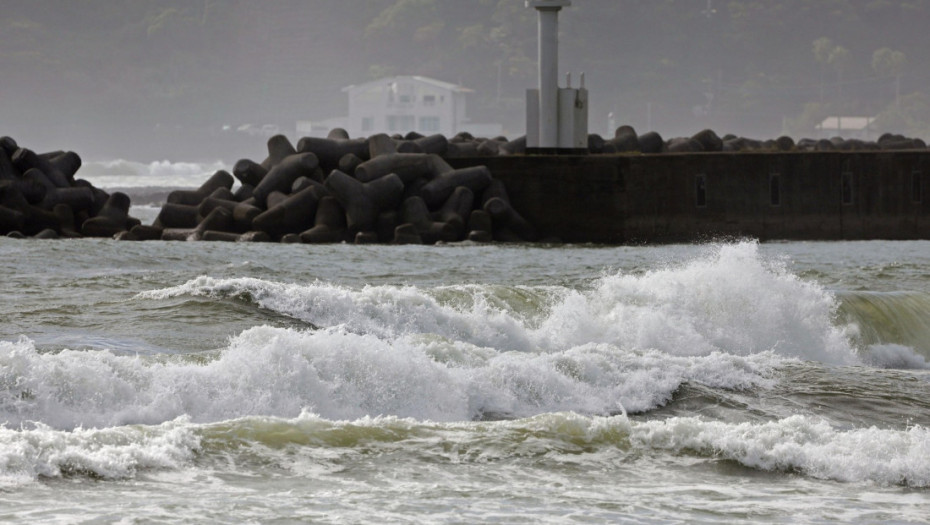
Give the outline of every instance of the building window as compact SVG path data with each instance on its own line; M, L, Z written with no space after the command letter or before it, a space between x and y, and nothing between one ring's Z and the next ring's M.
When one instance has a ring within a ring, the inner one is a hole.
M853 174L850 172L842 172L842 179L841 187L842 197L842 204L847 205L853 204Z
M698 174L695 179L695 185L696 207L706 207L706 176L703 174Z
M773 206L780 206L780 175L776 173L770 175L769 185L770 197L770 204Z
M415 121L414 116L408 115L392 115L387 117L387 123L388 131L395 132L407 132L413 130Z
M435 106L436 102L436 98L435 95L424 95L422 99L423 105L426 106Z
M435 116L429 116L425 117L419 117L419 132L429 132L434 133L439 131L440 127L440 118Z
M922 172L918 170L914 170L912 173L912 201L918 203L922 202Z
M411 104L413 101L413 95L402 94L398 96L398 100L400 104Z
M373 117L363 117L361 123L361 128L363 132L367 132L372 131L374 127L373 123L374 119Z

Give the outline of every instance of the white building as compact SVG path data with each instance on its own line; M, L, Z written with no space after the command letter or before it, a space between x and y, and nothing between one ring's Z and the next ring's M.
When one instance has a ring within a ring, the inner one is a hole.
M438 133L450 137L461 131L499 131L501 126L474 125L468 124L465 95L473 91L461 86L421 76L395 76L357 85L346 86L342 91L348 94L348 114L346 128L350 136L369 136L377 133L402 134L413 131L426 135Z
M875 135L873 127L874 117L846 116L831 116L826 118L819 124L814 126L820 138L830 138L836 136L849 139L852 138L864 140L869 140Z

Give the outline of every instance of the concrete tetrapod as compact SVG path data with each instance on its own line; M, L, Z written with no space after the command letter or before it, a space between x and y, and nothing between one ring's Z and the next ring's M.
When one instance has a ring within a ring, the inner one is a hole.
M426 204L421 197L416 196L408 198L404 201L401 209L401 222L413 224L425 244L433 244L439 241L452 242L459 240L458 236L459 234L458 228L453 224L436 221L432 219Z
M358 232L369 230L374 227L377 215L383 211L396 207L403 195L405 185L397 175L391 174L377 179L368 183L363 183L340 171L334 169L323 184L343 207L346 213L348 231L353 235Z
M382 133L371 136L368 140L369 146L369 158L373 159L381 155L393 154L397 153L397 146L392 138L385 134Z
M448 223L456 227L458 239L464 237L466 224L474 206L474 193L468 188L464 186L459 186L453 192L443 205L433 216L437 221Z
M201 219L198 206L181 204L165 203L161 208L157 217L153 222L153 226L166 229L173 228L194 228Z
M472 211L469 217L467 228L468 232L467 239L476 242L489 242L493 241L493 226L491 217L487 212L482 209L477 209Z
M130 200L129 196L121 192L114 192L108 199L106 203L97 215L83 222L81 229L82 234L86 236L99 237L111 237L117 233L131 228L129 214Z
M357 167L364 162L361 158L354 154L349 153L340 158L337 169L347 174L355 176L355 172Z
M268 171L261 165L249 159L241 159L233 166L233 175L244 185L251 185L253 188L259 184Z
M31 168L22 174L22 182L27 185L40 185L44 187L44 197L37 204L41 209L51 210L58 204L63 203L68 204L75 211L88 211L94 209L95 197L92 188L81 186L57 187L52 182L42 171L36 168Z
M314 171L319 165L318 159L314 153L298 153L286 157L272 168L255 188L252 195L259 207L267 207L267 198L272 191L289 192L295 181L301 177L311 177Z
M492 218L495 227L494 231L496 239L499 234L506 233L502 230L506 229L511 231L524 241L532 241L536 240L536 232L534 227L528 222L517 212L512 207L509 203L498 197L494 197L485 202L483 208ZM509 241L513 239L506 239Z
M412 140L424 154L433 154L441 156L445 154L448 144L447 138L441 134L434 134L432 135L416 138Z
M391 173L396 174L407 186L420 177L431 180L443 173L454 171L452 167L436 154L409 153L382 154L358 165L355 170L355 178L362 182L369 182Z
M255 230L267 232L274 239L286 234L303 231L313 226L318 203L323 195L317 187L310 187L288 197L284 201L255 217L251 225Z
M394 237L392 243L400 245L409 244L423 244L423 240L415 226L410 223L403 223L403 224L396 226L394 230Z
M22 212L0 204L0 234L4 235L14 231L22 231L25 221L25 216Z
M55 155L48 159L49 163L65 176L66 180L70 181L74 181L75 175L82 165L82 160L79 155L72 151L68 151Z
M167 241L193 241L202 240L205 232L228 232L232 229L234 224L231 211L222 207L217 207L210 212L204 219L199 222L195 228L165 228L162 233L161 239Z
M430 209L435 209L443 204L458 186L468 187L472 192L477 193L485 189L492 182L492 177L486 166L481 165L460 169L445 173L428 182L420 191L420 195Z
M641 150L639 139L634 128L628 125L624 125L617 128L613 137L605 142L613 146L615 152L636 152Z
M59 226L59 231L62 236L70 238L76 238L81 237L81 234L76 226L75 219L75 215L73 209L67 204L61 203L54 206L52 212L58 219Z
M62 188L70 187L72 181L47 159L26 148L19 148L11 155L11 160L14 166L23 174L30 169L37 169L46 175L51 182L57 187Z
M297 151L303 153L314 153L318 158L320 166L325 174L337 168L342 157L348 154L352 154L363 160L369 159L369 147L367 139L339 140L335 139L311 137L303 137L298 141Z
M282 161L287 157L296 154L297 151L286 136L279 134L269 138L267 142L268 157L260 164L266 171L270 171L273 167Z
M326 196L319 200L313 227L300 234L301 241L305 243L334 243L346 240L346 215L344 210L336 199L331 196Z
M233 176L224 170L219 170L196 190L176 190L171 192L167 198L167 203L175 204L194 205L199 205L202 200L219 188L231 189L234 182Z

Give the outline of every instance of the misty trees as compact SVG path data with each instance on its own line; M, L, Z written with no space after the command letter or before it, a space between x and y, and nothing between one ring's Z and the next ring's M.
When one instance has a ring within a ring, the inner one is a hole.
M894 77L894 102L877 114L876 123L884 129L892 129L917 135L924 135L930 131L930 99L923 93L917 92L901 97L901 79L907 67L907 59L904 52L883 47L873 52L871 64L873 71L881 78Z
M0 120L43 124L66 122L72 129L89 121L124 130L150 129L157 119L167 125L273 124L292 130L294 120L333 118L345 114L342 87L393 73L423 75L462 84L475 91L468 102L471 119L503 122L509 134L522 134L525 89L535 84L536 14L519 0L278 0L269 3L244 0L143 0L62 2L58 0L4 0L0 15L0 69L4 70ZM841 111L873 116L887 109L893 86L897 110L922 119L920 98L909 96L930 81L930 56L925 52L930 24L930 0L729 0L720 2L668 0L579 0L560 15L561 71L586 72L592 130L603 134L609 111L617 116L616 123L686 135L705 127L760 137L779 134L783 118ZM807 123L794 131L798 136L814 131ZM707 111L694 113L691 109L705 103ZM713 105L706 105L708 92L713 93Z
M895 104L896 108L900 108L900 80L907 63L905 53L885 47L877 50L873 53L871 65L873 70L880 76L893 76L895 79Z
M849 50L842 46L834 44L830 38L822 37L813 42L813 50L815 61L821 64L821 73L820 102L824 103L824 72L827 67L832 67L837 75L837 83L838 97L842 99L842 81L843 73L846 69L849 63Z

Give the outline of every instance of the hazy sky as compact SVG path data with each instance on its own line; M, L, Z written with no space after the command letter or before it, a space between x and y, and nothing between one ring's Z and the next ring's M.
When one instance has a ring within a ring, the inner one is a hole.
M73 149L87 158L130 157L139 160L227 160L264 155L264 138L222 132L223 126L275 126L296 141L296 120L321 120L346 114L346 97L341 88L390 74L421 74L473 88L469 109L475 121L498 121L511 138L524 133L523 92L535 84L536 14L520 0L178 0L0 0L0 132L36 150ZM772 139L791 125L805 133L804 120L823 113L874 116L896 104L908 112L899 125L921 131L928 73L930 6L922 0L891 2L875 0L577 0L561 14L561 71L585 72L591 100L590 131L609 136L608 113L614 113L614 125L631 124L641 132L655 130L667 137L690 134L705 129ZM884 47L901 52L907 59L896 67L875 68L872 55ZM821 38L829 40L826 57L817 57L812 43Z

